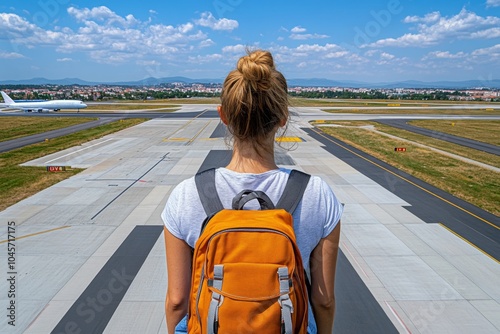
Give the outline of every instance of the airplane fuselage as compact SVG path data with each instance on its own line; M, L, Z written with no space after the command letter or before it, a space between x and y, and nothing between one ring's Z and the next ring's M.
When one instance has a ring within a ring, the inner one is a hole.
M53 101L35 102L20 102L13 104L9 104L8 107L13 108L21 109L29 111L36 111L45 109L52 110L56 111L62 109L83 109L88 106L81 101L67 100L51 100Z
M78 109L78 110L86 108L88 106L80 100L57 100L43 101L21 102L16 102L11 99L6 93L2 91L1 94L4 100L3 108L18 109L29 112L41 112L58 111L62 109Z

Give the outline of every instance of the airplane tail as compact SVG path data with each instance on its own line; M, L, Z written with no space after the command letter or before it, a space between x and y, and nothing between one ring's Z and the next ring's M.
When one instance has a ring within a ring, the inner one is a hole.
M15 103L4 91L2 91L0 92L4 100L4 103L8 105L12 104L16 104Z

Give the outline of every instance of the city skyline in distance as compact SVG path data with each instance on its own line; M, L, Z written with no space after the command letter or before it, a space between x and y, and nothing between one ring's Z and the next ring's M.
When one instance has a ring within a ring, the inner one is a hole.
M291 87L303 86L301 87L333 87L385 89L408 88L423 89L427 88L446 89L468 89L487 88L496 90L500 89L500 80L491 80L487 81L481 80L447 81L439 81L427 82L414 80L402 81L370 83L357 81L332 80L323 78L287 78L288 85ZM223 84L223 78L200 78L198 79L178 76L174 77L157 78L151 77L139 80L112 82L106 82L88 81L77 78L51 79L43 78L36 78L20 80L0 80L0 86L21 85L54 85L69 86L73 85L90 86L97 86L101 85L114 86L155 86L163 84L181 83L186 84Z
M449 82L480 81L486 87L500 78L500 0L457 1L367 0L345 3L317 0L314 4L265 2L242 0L217 0L205 3L192 0L175 3L161 3L145 0L140 5L112 0L93 6L75 5L66 0L28 0L15 4L0 4L0 25L2 32L0 44L1 81L38 78L44 77L49 79L76 78L91 82L116 82L137 81L152 77L223 78L234 68L237 60L248 49L262 48L272 52L279 70L288 78L323 78L327 80L373 84L414 81L421 82Z

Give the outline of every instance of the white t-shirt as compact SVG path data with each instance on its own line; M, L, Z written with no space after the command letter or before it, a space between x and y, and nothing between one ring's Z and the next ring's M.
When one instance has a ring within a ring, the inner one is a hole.
M294 230L303 261L304 266L309 276L309 260L311 253L321 239L329 235L338 223L343 211L343 206L338 200L328 184L317 176L311 176L301 201L293 214ZM200 233L201 226L206 216L196 188L194 176L183 181L174 188L161 215L167 229L176 237L187 242L188 246L194 247ZM236 194L245 189L258 190L265 192L275 205L282 194L291 170L282 168L259 174L238 173L224 168L217 168L215 175L216 189L224 208L231 208L232 201ZM251 201L245 205L245 209L259 209L258 201Z

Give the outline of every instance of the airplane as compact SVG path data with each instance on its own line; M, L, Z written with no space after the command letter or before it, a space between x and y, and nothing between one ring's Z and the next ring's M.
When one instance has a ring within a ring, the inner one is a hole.
M56 112L62 109L78 109L78 113L82 109L86 108L88 106L79 100L57 100L30 102L16 102L11 99L4 91L0 91L1 94L4 100L3 108L23 110L25 112L50 112L51 110Z

